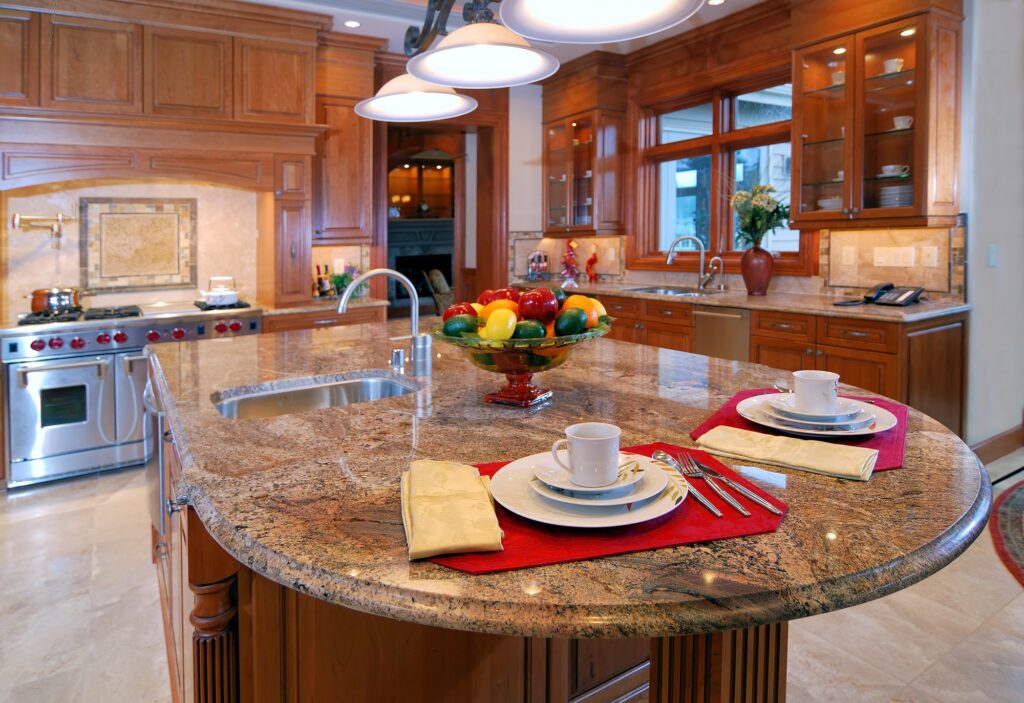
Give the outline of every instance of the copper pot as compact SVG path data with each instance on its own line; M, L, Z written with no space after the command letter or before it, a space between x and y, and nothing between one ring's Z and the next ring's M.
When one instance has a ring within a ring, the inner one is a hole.
M81 306L81 298L91 292L76 288L50 288L48 289L37 289L31 292L31 309L32 313L49 312L57 312Z

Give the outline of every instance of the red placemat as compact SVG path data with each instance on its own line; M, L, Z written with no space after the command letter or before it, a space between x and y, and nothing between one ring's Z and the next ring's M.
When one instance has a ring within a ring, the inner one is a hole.
M897 419L897 425L888 431L859 438L837 439L821 437L823 441L834 442L878 450L879 454L874 471L880 471L901 468L904 460L907 431L908 410L907 406L885 399L870 397L841 396L863 401L868 401L893 413ZM753 389L739 392L728 402L701 425L689 434L695 440L713 428L721 425L768 434L785 434L749 421L740 416L736 408L739 402L751 397L771 392L774 389Z
M499 524L504 532L503 551L443 556L430 559L434 563L470 574L482 574L562 563L714 540L772 532L778 528L784 517L775 515L730 491L753 515L744 518L697 479L696 487L722 510L723 518L717 518L690 496L676 509L663 517L639 525L602 529L564 528L545 525L518 516L496 505ZM786 505L728 468L707 453L663 443L653 443L621 449L623 451L650 456L659 449L676 456L685 451L768 500L782 510L787 511ZM492 476L509 462L476 465L482 475Z

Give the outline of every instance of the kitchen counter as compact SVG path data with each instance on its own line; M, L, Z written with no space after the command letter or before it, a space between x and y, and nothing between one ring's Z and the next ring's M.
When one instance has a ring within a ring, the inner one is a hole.
M330 299L311 299L309 303L290 307L283 307L263 306L263 317L273 316L312 313L332 313L337 311L338 299L332 298ZM350 301L349 309L387 307L391 304L386 300L371 298L355 298Z
M598 296L605 295L716 306L810 314L824 316L910 323L970 310L971 306L966 303L935 301L928 301L905 307L872 305L850 306L834 306L834 302L852 297L770 292L764 296L748 296L745 291L729 289L722 292L715 291L695 297L660 295L629 290L635 288L668 286L672 284L635 284L584 283L577 289L567 289L567 293L578 292ZM531 287L532 284L515 284L519 287Z
M399 477L412 459L429 458L475 463L509 459L547 450L566 426L585 418L611 421L622 427L624 447L658 440L692 446L688 433L739 389L772 385L782 374L764 367L602 339L579 346L565 365L538 377L556 392L551 406L529 410L483 404L480 395L497 387L501 378L472 367L459 350L436 342L433 378L405 380L421 390L406 396L346 407L256 420L226 420L213 408L211 394L288 387L309 376L341 378L386 366L392 346L381 324L318 331L241 337L212 344L185 343L152 347L154 380L179 452L183 471L175 486L216 542L247 568L304 595L391 619L465 631L534 637L620 638L683 635L774 623L855 605L904 588L950 563L982 531L990 509L991 487L976 457L959 438L923 414L911 410L905 469L878 473L866 484L781 469L749 469L744 472L789 505L790 512L776 533L483 576L470 576L426 562L408 563L399 506ZM396 321L388 328L395 337L406 332L408 321Z

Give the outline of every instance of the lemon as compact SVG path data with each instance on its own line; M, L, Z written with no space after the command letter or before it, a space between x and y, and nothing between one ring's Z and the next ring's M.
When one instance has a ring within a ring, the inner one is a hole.
M512 337L516 329L517 319L515 313L508 309L494 309L490 314L485 327L486 338L492 340L507 340Z

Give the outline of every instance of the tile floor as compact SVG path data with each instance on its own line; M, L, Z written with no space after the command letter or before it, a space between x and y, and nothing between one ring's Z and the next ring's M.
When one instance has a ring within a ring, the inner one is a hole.
M0 701L15 703L91 703L95 701L158 703L170 700L155 574L150 559L145 487L140 469L120 472L0 495L0 634ZM998 561L987 530L963 556L936 575L897 594L853 608L797 621L790 626L789 697L791 703L896 701L930 703L1020 703L1024 696L1024 590ZM996 479L1024 465L1024 449L988 467ZM997 492L1014 483L1016 478L996 485Z

